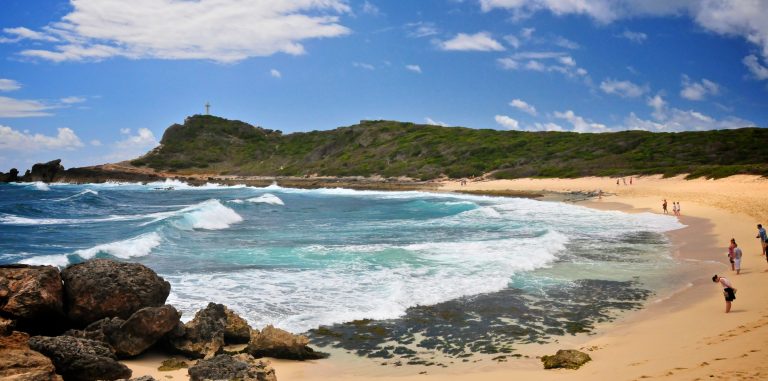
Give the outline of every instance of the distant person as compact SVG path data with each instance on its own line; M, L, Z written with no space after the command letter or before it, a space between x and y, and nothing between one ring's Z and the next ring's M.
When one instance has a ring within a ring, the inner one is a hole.
M680 202L677 202L677 215L680 216L681 214L681 209Z
M663 209L663 213L666 214L668 214L667 204L667 200L665 199L663 199L663 203L662 205Z
M729 280L723 277L719 277L717 274L712 277L712 282L718 283L722 286L725 298L726 308L725 312L730 313L732 301L736 299L735 294L737 290L732 285Z
M758 235L755 237L760 239L761 246L762 250L762 255L767 257L766 258L767 262L768 260L768 255L766 255L766 248L768 244L768 236L766 235L766 231L762 226L761 224L757 224L758 231Z
M626 180L625 178L622 178L622 181L625 186L627 185Z
M630 177L630 185L634 184L633 183L633 177Z
M598 192L598 199L602 199L603 193L602 189L599 189Z
M736 246L734 250L734 258L736 273L738 276L740 273L741 262L742 256L742 251L734 241L734 243Z
M732 268L732 271L735 271L735 251L736 245L734 237L730 240L730 244L728 248L728 251L727 255Z
M617 186L620 185L620 181L617 177L616 184Z

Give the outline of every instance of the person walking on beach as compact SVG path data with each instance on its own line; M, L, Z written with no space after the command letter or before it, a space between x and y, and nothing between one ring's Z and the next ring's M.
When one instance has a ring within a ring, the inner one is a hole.
M734 259L736 274L738 275L740 274L740 270L742 255L742 251L734 241L735 248L734 251Z
M732 305L732 301L736 299L735 294L737 289L733 287L730 281L723 277L719 277L717 274L712 277L712 282L719 283L723 287L723 291L725 298L726 308L725 313L729 313Z
M680 216L681 214L681 209L680 202L677 202L677 215Z
M667 200L665 199L663 199L663 203L662 205L663 209L663 213L666 214L668 214L667 205Z
M731 262L732 271L735 271L735 249L737 245L736 245L734 237L730 240L730 244L728 248L728 253L727 255L729 259L730 264Z
M768 257L766 254L766 248L768 244L768 236L766 235L766 231L762 226L761 224L757 224L758 233L759 234L755 237L760 239L761 246L762 250L762 255L767 257L766 258L767 262L768 261Z

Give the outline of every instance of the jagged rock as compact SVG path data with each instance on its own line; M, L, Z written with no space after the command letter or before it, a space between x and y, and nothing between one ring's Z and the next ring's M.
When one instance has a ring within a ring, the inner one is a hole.
M0 183L16 182L19 181L18 173L19 171L15 168L11 168L7 174L5 173L0 172Z
M246 350L250 354L257 358L262 357L269 357L283 359L303 360L325 358L324 354L315 351L308 346L309 340L306 336L296 335L269 325L260 332L254 330L251 335L251 339Z
M31 171L27 171L21 181L31 182L35 181L52 182L58 173L63 172L65 168L60 164L62 159L58 159L45 163L38 163L33 165Z
M29 326L33 332L36 328L44 329L41 324L34 324L42 320L50 328L63 324L63 301L62 280L57 268L50 266L34 266L14 264L0 266L0 313L12 319L19 321L20 325Z
M135 356L143 352L153 345L167 333L174 329L179 322L180 314L171 304L160 307L146 307L136 312L126 320L119 318L107 318L94 322L83 330L73 330L66 332L67 335L104 342L110 345L115 351L117 356L122 358Z
M225 307L226 319L226 325L224 334L225 344L243 344L249 342L252 329L247 322L247 321L228 308Z
M131 377L131 370L117 361L112 349L106 344L102 342L67 336L50 337L40 336L35 336L29 339L29 344L31 348L43 354L52 360L58 373L68 381L113 380Z
M175 358L172 358L162 361L161 366L157 368L160 371L171 371L180 369L185 368L189 368L189 364L185 361Z
M193 358L211 358L221 351L222 347L225 345L224 334L227 323L226 307L220 304L210 303L206 308L197 312L193 320L183 325L179 324L176 329L169 334L168 339L168 343L172 349Z
M188 373L191 381L220 380L265 381L276 381L275 372L268 361L255 360L251 355L243 354L233 356L221 354L213 358L199 361L197 364L189 368Z
M0 336L10 335L14 329L16 324L17 323L13 320L0 316Z
M21 332L14 332L7 336L0 336L0 379L4 380L23 381L61 381L62 377L56 374L56 369L51 360L42 354L31 349L28 344L29 336Z
M125 320L138 310L147 307L158 307L163 305L170 291L170 284L152 270L143 265L135 263L124 263L106 259L97 259L69 266L61 272L64 283L64 292L67 308L67 314L72 321L82 326L104 318L119 317Z
M545 369L562 368L577 369L587 362L591 360L590 356L588 354L575 350L558 350L556 354L551 356L543 356L541 359Z

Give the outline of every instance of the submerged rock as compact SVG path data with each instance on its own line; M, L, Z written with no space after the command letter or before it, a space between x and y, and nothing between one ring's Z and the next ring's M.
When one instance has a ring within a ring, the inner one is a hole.
M276 381L275 372L268 361L257 360L247 354L241 354L233 356L221 354L213 358L199 361L197 364L189 368L188 373L190 377L190 381L223 380L262 381Z
M325 358L324 354L315 351L308 346L310 340L306 337L301 335L295 335L269 325L260 332L254 330L251 335L251 339L246 350L247 352L255 357L270 357L282 359L303 360Z
M40 352L52 360L58 373L62 375L66 381L114 380L126 378L130 378L132 373L130 369L118 362L111 348L103 342L84 339L68 336L48 337L36 336L29 339L29 344L32 349Z
M146 307L158 307L164 305L170 291L170 284L152 270L145 266L137 263L126 263L103 259L97 259L69 266L61 273L64 281L64 291L67 307L67 314L72 321L83 326L104 318L119 317L126 320L135 312Z
M558 350L556 354L551 356L543 356L541 359L545 369L562 368L577 369L587 362L592 360L588 354L575 350Z
M56 374L56 369L50 359L42 354L31 349L28 344L29 336L21 332L14 332L7 336L0 336L0 379L6 380L25 381L61 381L62 377Z
M225 330L227 326L227 320L226 307L220 304L213 303L209 303L206 308L197 312L193 320L185 324L178 324L176 330L170 333L168 337L168 343L172 349L193 358L211 358L221 351L225 343Z

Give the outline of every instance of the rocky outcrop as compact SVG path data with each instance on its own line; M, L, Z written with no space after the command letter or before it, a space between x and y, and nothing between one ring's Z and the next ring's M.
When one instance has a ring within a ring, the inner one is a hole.
M114 380L131 377L131 370L117 361L114 354L107 344L102 342L66 336L50 337L36 336L29 339L29 344L31 348L43 354L52 360L58 373L62 375L66 381Z
M269 325L260 332L254 330L251 335L251 339L246 350L250 354L257 358L262 357L269 357L283 359L302 360L317 359L324 358L326 354L316 352L308 346L309 340L306 336L296 335Z
M541 359L545 369L562 368L577 369L587 362L592 360L588 354L575 350L558 350L556 354L551 356L543 356Z
M62 159L57 159L46 163L38 163L33 165L31 171L27 171L21 180L27 182L41 181L44 182L52 182L57 174L64 172L64 167L60 164Z
M227 326L227 320L226 307L220 304L210 303L206 308L197 312L193 320L185 324L179 324L174 332L170 332L168 343L172 349L193 358L211 358L221 351L222 348L225 344L224 333Z
M276 381L275 371L267 361L256 360L251 356L247 354L242 354L233 356L221 354L211 359L199 361L197 364L189 368L188 373L190 377L190 381L223 380L262 381Z
M18 176L19 171L15 168L11 168L8 173L4 173L0 172L0 183L16 182L20 180Z
M62 280L57 268L50 266L4 265L0 267L0 314L19 322L20 326L32 327L30 331L43 331L47 328L53 328L64 324L63 313L63 293ZM45 325L36 323L45 320Z
M226 325L224 334L225 344L244 344L249 342L252 328L249 325L246 320L241 317L229 308L225 307L226 319Z
M114 349L117 356L121 358L132 357L142 353L153 345L165 335L178 325L181 314L172 306L166 305L161 307L146 307L136 312L126 320L119 318L106 318L93 323L81 331L76 330L66 332L67 335L104 342L108 344Z
M0 336L3 336L11 334L14 329L16 325L16 323L14 320L6 318L0 316Z
M145 266L137 263L126 263L103 259L96 259L67 267L61 274L64 281L64 293L67 306L67 314L72 321L81 326L87 325L93 322L104 318L119 317L126 320L135 312L146 307L158 307L164 305L170 291L170 284L152 270Z
M25 381L61 381L62 377L56 374L56 369L51 360L42 354L31 349L28 344L29 337L26 333L14 332L7 336L0 336L0 379L4 380Z

